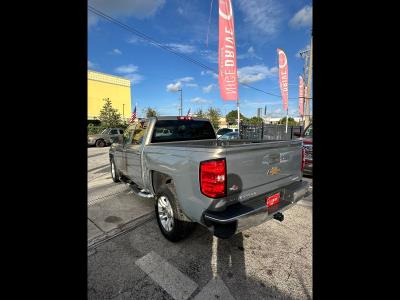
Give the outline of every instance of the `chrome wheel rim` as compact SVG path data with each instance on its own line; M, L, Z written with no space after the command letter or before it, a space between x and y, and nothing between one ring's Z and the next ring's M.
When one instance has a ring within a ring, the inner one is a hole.
M174 223L173 212L172 207L167 197L165 196L160 196L157 203L158 211L159 218L162 226L167 232L170 232L173 228Z
M113 178L115 179L115 169L113 161L111 164L111 170Z

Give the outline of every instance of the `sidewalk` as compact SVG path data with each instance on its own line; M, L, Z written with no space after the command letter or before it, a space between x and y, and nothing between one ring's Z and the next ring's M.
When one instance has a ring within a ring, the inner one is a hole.
M89 246L99 242L146 221L154 216L154 208L152 199L142 198L135 195L129 185L122 183L114 183L111 177L108 156L108 147L106 148L88 148L88 244Z

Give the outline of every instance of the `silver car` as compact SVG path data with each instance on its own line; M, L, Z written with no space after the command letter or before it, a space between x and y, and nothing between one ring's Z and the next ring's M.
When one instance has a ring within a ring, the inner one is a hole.
M115 142L119 142L122 138L123 134L123 129L121 128L106 128L99 134L88 135L88 145L93 146L100 147L104 147L111 144Z
M218 138L220 140L230 140L237 139L241 138L239 136L239 132L230 132L228 133L227 133Z

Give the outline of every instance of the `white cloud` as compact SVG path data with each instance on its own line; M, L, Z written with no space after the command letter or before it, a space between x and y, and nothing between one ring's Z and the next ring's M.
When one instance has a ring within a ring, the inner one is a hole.
M118 49L117 48L112 50L112 54L120 55L123 53Z
M115 69L115 72L120 73L132 73L137 71L138 69L138 67L131 64L127 65L124 65L119 67Z
M144 78L142 75L135 73L132 73L124 75L125 78L130 80L132 83L133 84L137 84L141 82Z
M203 92L206 93L210 93L212 89L215 85L216 84L211 84L205 87L203 87Z
M116 73L125 74L124 77L124 78L129 79L132 83L133 84L137 84L141 82L144 78L143 76L135 72L138 71L138 67L132 64L128 64L130 65L123 65L118 67L114 70Z
M134 17L140 19L142 19L154 16L158 10L160 10L164 5L166 1L164 0L134 0L136 1L128 0L89 0L89 4L100 11L112 16L113 17ZM89 26L95 25L101 17L100 17L91 13L89 15Z
M180 15L183 15L184 13L184 11L183 10L180 6L177 10Z
M307 46L297 52L296 55L297 58L301 58L300 52L307 51L305 50L310 50L310 44L307 45Z
M192 99L191 98L190 102L196 104L210 104L213 102L211 101L203 98L197 97Z
M239 82L247 84L259 81L264 79L268 77L272 77L276 75L278 71L277 67L268 68L267 66L263 65L252 65L254 66L249 66L243 67L238 69L238 72Z
M185 85L185 86L190 87L198 87L198 84L194 83L188 83L186 84Z
M244 22L249 24L253 27L252 31L257 32L258 35L263 34L268 36L272 36L276 34L279 28L279 25L281 21L281 15L282 11L281 6L276 0L265 0L261 1L257 0L238 0L238 5L244 16Z
M170 92L175 92L182 88L183 86L192 88L194 87L198 87L198 84L191 82L195 79L192 77L188 76L178 79L177 79L175 83L171 83L167 85L166 89Z
M185 82L189 82L194 80L194 78L192 77L182 77L184 78L178 79L178 81Z
M254 46L250 46L245 54L241 54L237 56L237 59L254 58L259 60L263 60L262 59L260 56L256 55L255 51L253 47Z
M166 86L166 90L169 92L176 92L182 88L182 83L179 81L175 83L171 83Z
M195 47L191 45L182 44L176 43L170 43L168 44L163 44L166 46L171 48L176 51L180 53L187 54L188 54L192 53L196 51L196 47Z
M312 24L312 7L308 5L307 5L297 12L289 22L289 26L293 27L291 28L295 28L310 27Z

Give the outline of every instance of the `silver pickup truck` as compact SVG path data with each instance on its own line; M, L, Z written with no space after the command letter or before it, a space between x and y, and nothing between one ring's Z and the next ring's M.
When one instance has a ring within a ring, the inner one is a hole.
M197 223L206 227L218 238L228 238L238 232L271 219L282 221L284 217L282 212L293 205L304 196L308 188L308 183L302 180L304 161L304 154L301 140L275 141L231 140L217 141L215 132L209 120L182 116L175 117L154 117L130 126L124 133L123 142L112 144L109 152L113 182L122 182L131 184L133 189L139 196L146 197L154 201L156 218L162 234L171 241L179 241L188 235Z

